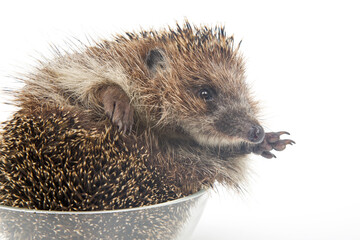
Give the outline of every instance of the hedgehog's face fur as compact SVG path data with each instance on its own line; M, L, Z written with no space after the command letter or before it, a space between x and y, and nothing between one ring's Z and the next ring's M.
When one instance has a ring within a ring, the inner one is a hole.
M238 69L226 69L213 63L213 69L209 68L203 68L212 72L207 72L208 76L195 79L199 84L194 83L190 81L193 86L189 86L190 91L183 100L189 105L194 106L188 114L180 113L178 117L179 123L186 132L200 144L215 146L239 144L243 142L256 143L263 140L263 131L256 119L256 109L254 104L248 94L248 91L244 83L242 74L238 75ZM255 135L254 129L261 129Z
M243 61L237 49L233 49L233 40L225 36L223 29L214 30L194 29L188 26L184 29L178 29L178 33L173 36L171 41L165 41L161 44L148 50L145 61L152 81L157 84L161 106L161 113L158 122L171 126L176 126L198 143L205 146L221 146L248 143L260 143L264 137L264 131L257 120L257 104L251 97L245 81Z

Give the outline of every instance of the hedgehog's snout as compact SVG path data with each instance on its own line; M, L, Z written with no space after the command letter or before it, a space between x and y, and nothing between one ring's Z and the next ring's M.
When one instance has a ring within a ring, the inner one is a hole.
M265 136L265 132L263 128L247 109L241 108L241 109L232 110L227 109L218 113L218 117L215 122L215 126L216 130L231 137L239 139L243 141L256 144L262 142Z
M253 143L258 143L262 142L265 136L265 132L263 128L259 125L253 125L248 132L248 140Z

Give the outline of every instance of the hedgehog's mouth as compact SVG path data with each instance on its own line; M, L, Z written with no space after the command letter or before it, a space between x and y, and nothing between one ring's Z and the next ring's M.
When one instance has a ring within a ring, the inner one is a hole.
M246 144L250 143L249 142L242 138L235 136L230 136L220 132L216 131L209 131L203 132L198 129L190 129L187 131L189 136L193 139L193 141L202 146L212 147L227 146L236 146Z
M206 146L210 146L214 147L219 146L226 146L241 145L245 143L247 143L247 141L241 138L229 136L222 135L222 134L211 135L199 134L195 134L197 135L192 135L192 136L196 142L197 142L201 145Z
M259 126L248 131L245 136L238 135L240 136L229 135L215 130L203 132L197 129L191 129L188 131L190 136L196 141L199 145L212 147L231 146L237 146L253 144L257 144L263 141L265 135L262 127Z

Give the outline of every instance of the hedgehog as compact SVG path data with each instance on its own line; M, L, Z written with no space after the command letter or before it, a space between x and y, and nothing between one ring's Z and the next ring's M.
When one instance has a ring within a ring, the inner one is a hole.
M56 53L53 59L41 61L39 67L22 79L25 86L15 93L15 105L19 108L11 119L4 124L0 148L0 204L31 209L71 211L105 210L138 207L161 203L193 194L202 189L214 187L217 183L232 189L241 189L246 179L248 154L254 153L266 158L276 157L271 150L281 151L295 142L289 139L280 139L281 135L289 133L283 131L266 133L258 120L259 110L258 103L252 95L245 79L245 63L233 36L227 36L223 26L194 26L186 20L183 25L177 24L175 28L134 32L114 36L112 40L103 40L85 48L72 52Z

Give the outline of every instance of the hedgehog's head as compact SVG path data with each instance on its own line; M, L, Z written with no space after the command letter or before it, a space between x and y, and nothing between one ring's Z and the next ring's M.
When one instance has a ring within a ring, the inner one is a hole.
M257 104L251 97L245 81L243 60L237 49L233 47L233 38L225 35L223 28L210 29L205 27L198 29L186 24L184 28L179 28L175 31L170 31L159 36L157 34L158 39L162 39L161 43L149 49L147 53L145 62L153 83L157 85L161 106L161 112L158 122L167 124L169 126L175 126L190 137L202 145L215 146L239 144L244 142L253 143L258 143L262 141L265 134L257 119Z

